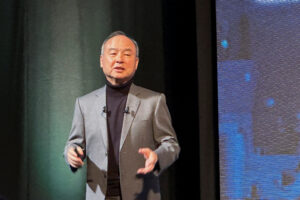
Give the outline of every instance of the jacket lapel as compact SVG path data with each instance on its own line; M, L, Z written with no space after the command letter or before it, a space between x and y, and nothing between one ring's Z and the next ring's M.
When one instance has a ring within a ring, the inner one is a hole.
M119 150L121 151L123 145L128 134L129 130L137 112L138 108L140 104L140 99L137 97L138 93L138 87L133 84L132 84L129 91L126 104L126 107L129 107L129 113L124 115L122 129L121 133L120 146Z
M107 115L104 111L103 113L103 108L106 107L106 86L105 86L100 89L99 90L96 94L97 98L97 109L96 109L99 114L99 125L100 133L103 139L105 148L107 149L108 140L107 137Z

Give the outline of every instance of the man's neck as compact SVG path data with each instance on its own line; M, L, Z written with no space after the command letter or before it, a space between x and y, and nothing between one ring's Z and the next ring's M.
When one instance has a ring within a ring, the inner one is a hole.
M112 81L108 79L106 79L106 85L112 88L121 88L126 87L126 86L131 84L133 79L132 77L130 80L127 80L122 82L120 81L121 82L116 81Z
M126 84L129 80L124 80L114 79L107 77L106 80L106 82L113 86L117 86L116 87Z

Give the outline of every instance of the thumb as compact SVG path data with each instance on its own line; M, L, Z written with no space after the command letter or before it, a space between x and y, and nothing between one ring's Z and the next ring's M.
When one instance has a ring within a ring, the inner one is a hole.
M83 156L84 153L83 152L82 148L78 146L77 145L77 149L76 147L78 154L79 152L79 155Z

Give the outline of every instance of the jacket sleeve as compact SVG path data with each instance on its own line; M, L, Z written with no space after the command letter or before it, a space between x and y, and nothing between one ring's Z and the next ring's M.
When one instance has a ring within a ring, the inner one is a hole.
M158 145L155 151L158 156L158 162L155 168L154 173L158 175L173 163L177 159L179 155L180 149L176 135L172 125L171 118L169 111L166 104L165 95L161 94L159 95L154 114L153 125L154 134L154 138Z
M65 144L64 155L65 161L69 164L67 160L67 153L69 148L72 147L77 148L75 147L80 146L83 150L85 155L85 135L84 118L80 105L79 98L77 98L75 104L74 114L73 119L71 130L66 145ZM71 169L74 173L77 169L70 166Z

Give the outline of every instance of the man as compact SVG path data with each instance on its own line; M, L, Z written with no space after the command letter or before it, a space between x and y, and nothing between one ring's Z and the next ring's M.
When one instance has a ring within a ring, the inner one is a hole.
M83 165L83 160L87 157L87 177L86 200L117 199L129 200L138 199L149 199L153 200L160 199L159 174L174 162L178 157L180 149L171 121L170 115L166 104L164 95L135 85L131 82L138 66L139 58L139 51L137 43L120 30L113 33L103 42L100 59L101 67L106 77L107 81L105 86L86 95L76 99L74 116L69 138L65 148L64 155L73 172Z

